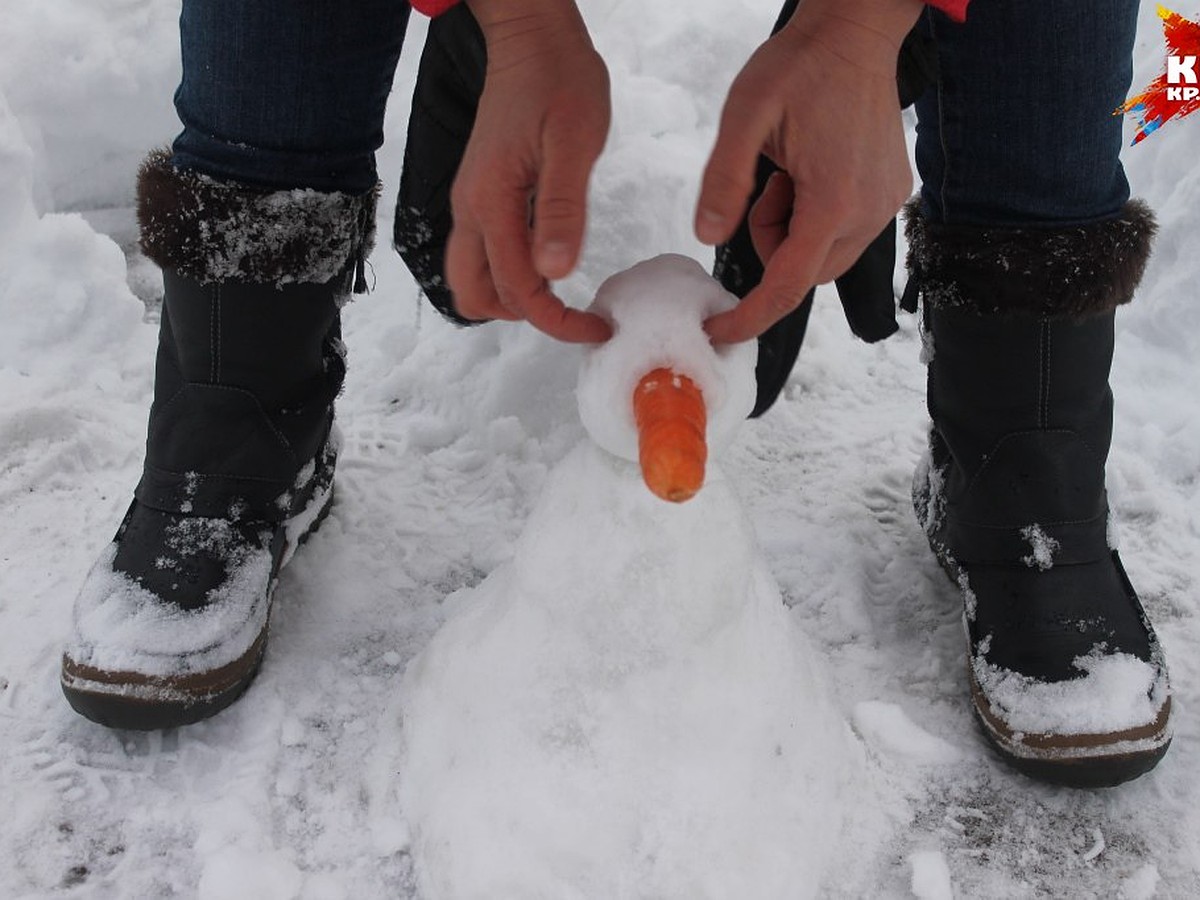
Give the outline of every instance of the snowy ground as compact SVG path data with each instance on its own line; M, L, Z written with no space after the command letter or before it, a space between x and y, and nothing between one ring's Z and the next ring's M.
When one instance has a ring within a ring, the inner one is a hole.
M387 246L372 257L376 288L346 311L352 368L340 414L346 440L333 515L281 578L268 662L243 701L210 722L161 734L112 733L72 714L57 688L58 659L74 595L89 564L111 536L139 472L155 328L145 311L156 290L154 273L130 251L132 175L140 155L174 134L175 6L170 0L41 0L0 16L0 756L0 897L327 898L421 896L403 800L405 669L455 610L488 590L468 591L510 560L552 470L583 437L573 393L580 353L515 325L459 332L418 303L415 287ZM1200 120L1176 122L1125 155L1134 188L1157 208L1163 232L1138 301L1121 312L1114 384L1119 412L1108 477L1127 565L1166 645L1176 693L1176 744L1154 774L1117 790L1090 794L1044 787L1009 773L990 755L966 710L959 603L928 552L908 504L908 484L924 438L923 378L914 323L880 347L853 341L834 302L820 297L806 349L781 402L765 419L744 426L722 464L744 505L810 667L823 673L852 762L804 753L809 822L844 824L827 850L774 844L783 834L757 830L755 852L801 858L810 877L790 894L856 897L1200 897L1200 617L1196 614L1200 556L1200 258ZM769 0L696 0L688 5L591 0L581 4L613 72L615 128L595 181L588 255L564 291L584 304L608 275L662 251L709 258L689 235L694 193L725 85L776 12ZM742 891L661 871L658 882L627 881L626 896L756 896L770 880L750 877ZM380 171L394 194L405 125L405 99L422 33L416 26L400 71ZM1144 4L1138 51L1138 87L1163 65L1158 21ZM542 796L527 767L527 781L504 786L513 802ZM427 766L427 790L455 787L447 770ZM854 787L829 792L828 777L854 769ZM598 831L577 848L579 860L613 837ZM638 799L617 780L608 808ZM826 727L808 746L837 751ZM684 745L671 744L682 768L696 763ZM556 578L577 561L546 560ZM722 668L699 673L719 691ZM517 635L513 655L537 652Z

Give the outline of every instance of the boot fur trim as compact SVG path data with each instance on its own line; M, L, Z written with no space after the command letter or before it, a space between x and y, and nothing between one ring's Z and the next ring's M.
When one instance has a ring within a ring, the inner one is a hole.
M916 198L905 205L906 233L909 245L907 265L926 303L934 306L971 308L980 314L1030 313L1051 318L1074 318L1111 310L1130 300L1144 272L1156 227L1152 211L1141 200L1130 200L1115 218L1083 225L1055 228L998 228L944 225L927 220Z
M137 212L143 252L158 265L205 284L226 281L261 284L326 283L346 270L348 263L361 264L373 245L377 189L358 195L302 189L272 191L174 168L169 150L158 150L148 154L138 173Z

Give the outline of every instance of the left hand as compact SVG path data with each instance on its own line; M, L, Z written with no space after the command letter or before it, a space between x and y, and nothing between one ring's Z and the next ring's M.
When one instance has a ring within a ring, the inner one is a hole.
M912 183L897 93L896 64L900 45L923 6L918 0L804 0L789 23L756 51L733 83L722 115L717 140L704 174L695 227L699 240L713 245L730 238L746 206L760 152L784 170L772 177L748 218L753 242L765 268L762 280L733 310L712 317L704 326L713 342L732 343L756 337L801 303L810 288L843 274L892 218L911 191Z

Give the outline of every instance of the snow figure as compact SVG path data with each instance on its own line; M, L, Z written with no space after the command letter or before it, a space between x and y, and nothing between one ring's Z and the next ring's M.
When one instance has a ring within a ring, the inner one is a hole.
M715 458L709 461L703 487L687 503L664 502L642 483L632 397L642 375L663 367L695 384L707 406L706 441L714 458L729 443L754 401L754 343L713 349L700 326L704 319L736 302L691 259L662 255L614 276L602 286L593 305L615 324L612 340L586 352L578 389L580 413L589 436L551 473L511 560L478 586L453 596L451 618L406 674L402 707L407 746L399 785L424 895L433 898L792 898L817 894L857 756L847 725L832 707L808 644L789 615L759 553L743 508Z

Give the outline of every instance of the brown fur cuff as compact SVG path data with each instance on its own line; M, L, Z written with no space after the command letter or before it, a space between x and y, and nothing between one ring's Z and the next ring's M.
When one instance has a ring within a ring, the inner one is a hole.
M1152 211L1140 200L1130 200L1117 217L1084 225L1055 228L996 228L942 225L926 220L916 198L905 205L906 233L909 245L907 266L926 303L936 306L970 308L982 314L1022 312L1057 318L1071 318L1110 310L1130 300L1144 272L1156 227Z
M341 274L351 262L361 265L373 244L377 190L360 195L304 189L270 191L174 168L167 150L152 151L138 171L137 210L142 249L154 263L205 284L221 281L267 284L307 283L322 284Z

